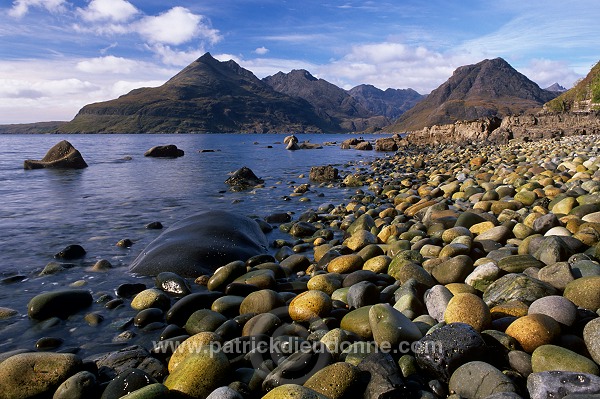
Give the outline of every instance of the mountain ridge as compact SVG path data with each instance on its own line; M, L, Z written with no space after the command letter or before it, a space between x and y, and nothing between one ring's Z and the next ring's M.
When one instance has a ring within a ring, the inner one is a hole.
M518 72L502 58L484 60L476 64L462 66L456 69L451 77L408 111L401 115L397 121L386 129L393 132L414 131L428 126L449 124L462 120L473 120L492 117L503 117L509 115L525 113L542 107L544 103L556 97L557 93L548 92L542 89L524 75Z

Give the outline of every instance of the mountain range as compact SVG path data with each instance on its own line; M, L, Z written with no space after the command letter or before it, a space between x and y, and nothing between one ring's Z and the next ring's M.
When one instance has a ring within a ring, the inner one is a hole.
M448 80L425 97L411 89L380 89L370 85L360 85L349 90L345 90L304 70L294 70L288 73L280 72L261 80L232 60L223 62L217 60L207 52L159 87L136 89L116 99L85 105L71 122L61 123L0 126L3 132L13 131L76 133L142 133L231 132L281 133L312 132L397 132L414 131L429 126L488 117L501 117L539 111L544 104L558 96L565 89L556 83L545 90L517 71L501 58L483 60L476 64L459 67Z

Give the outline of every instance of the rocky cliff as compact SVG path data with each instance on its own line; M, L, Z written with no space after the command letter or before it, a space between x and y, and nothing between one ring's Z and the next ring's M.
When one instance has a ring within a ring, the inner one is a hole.
M600 134L600 112L591 112L587 113L567 113L557 114L547 113L507 116L501 119L496 117L486 118L469 121L460 121L450 124L436 125L412 132L406 136L404 144L427 145L435 145L453 143L478 143L483 142L506 143L513 139L525 141L530 141L548 138L590 134Z

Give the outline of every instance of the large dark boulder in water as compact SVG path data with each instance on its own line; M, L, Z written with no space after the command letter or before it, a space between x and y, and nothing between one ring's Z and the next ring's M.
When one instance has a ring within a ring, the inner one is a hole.
M224 211L207 211L189 217L174 224L148 245L130 266L130 271L137 274L155 276L162 272L172 272L185 277L197 277L204 274L211 274L219 267L236 260L244 261L255 255L266 253L268 244L265 236L257 222L247 217Z
M184 156L184 151L171 144L172 145L156 146L151 148L144 153L144 156L149 157L175 158L179 157Z
M232 175L224 182L230 186L232 191L241 191L249 189L264 183L264 179L258 178L250 168L244 166L232 173Z
M72 146L68 141L63 140L51 148L47 153L42 160L24 160L24 169L60 168L65 169L80 169L85 168L88 166L79 151Z

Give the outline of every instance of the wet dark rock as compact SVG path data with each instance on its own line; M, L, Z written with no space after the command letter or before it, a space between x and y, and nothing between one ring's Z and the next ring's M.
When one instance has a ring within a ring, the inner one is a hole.
M487 346L481 335L469 325L462 323L453 323L439 328L427 335L417 342L415 356L417 362L421 368L443 381L447 382L455 370L462 365L471 361L484 360L486 356Z
M162 309L156 308L148 308L143 310L142 310L137 313L134 319L134 325L135 325L141 328L145 327L149 324L157 321L162 322L164 318L164 313Z
M217 267L236 260L245 260L257 254L266 253L268 245L265 235L255 221L247 217L230 212L222 211L207 211L187 218L174 224L149 244L133 262L130 267L131 272L143 275L155 275L167 271L176 273L183 277L190 277L195 278L204 274L212 274Z
M122 372L107 385L100 399L117 399L146 386L158 382L144 371L137 369L129 369Z
M64 319L73 314L90 306L93 302L93 298L89 291L85 290L60 290L37 295L29 301L28 308L28 313L29 317L35 320L45 320L54 317L58 317Z
M85 249L81 245L76 244L70 245L66 247L55 255L53 256L58 259L71 260L78 259L84 257L86 253Z
M60 385L53 395L53 399L84 399L96 397L99 389L97 385L96 376L92 373L88 371L80 371L69 378Z
M64 341L62 338L54 337L44 337L37 340L35 346L37 350L41 351L45 351L54 350L61 346Z
M319 350L303 351L299 351L292 354L266 376L263 382L262 387L264 391L269 391L276 387L286 384L295 384L302 385L313 375L322 368L330 364L333 360L332 355L323 345Z
M161 272L156 276L155 281L156 287L164 291L177 297L181 297L187 295L191 293L191 289L187 281L182 277L175 273L169 272Z
M404 381L399 367L390 354L379 352L369 354L363 361L358 364L358 368L370 377L364 393L363 398L367 399L401 397L411 397L410 392Z
M148 287L142 283L123 283L117 287L116 292L117 296L124 298L131 298L143 291Z
M184 326L188 319L196 310L203 309L209 309L215 300L223 296L223 293L217 292L201 291L203 292L194 293L186 296L178 300L166 313L166 322L182 327Z
M226 179L225 183L229 185L233 191L240 191L248 189L264 183L264 180L257 177L251 169L247 167L243 167L232 173L232 175Z
M171 144L172 145L168 145L156 146L151 148L144 153L144 156L149 157L173 158L184 156L184 151Z
M145 225L145 228L153 230L162 229L163 227L162 223L157 221L153 222L151 222Z
M89 360L93 361L96 365L99 371L104 377L111 380L126 370L135 368L144 371L152 377L158 380L162 380L166 374L166 367L157 359L151 357L149 351L140 346L134 345L122 349L117 351L92 356Z
M290 222L292 218L290 214L285 212L278 212L269 215L265 217L265 221L269 223L277 224Z
M24 169L58 168L63 169L82 169L88 166L79 151L74 148L68 141L63 140L51 148L41 160L24 160Z

